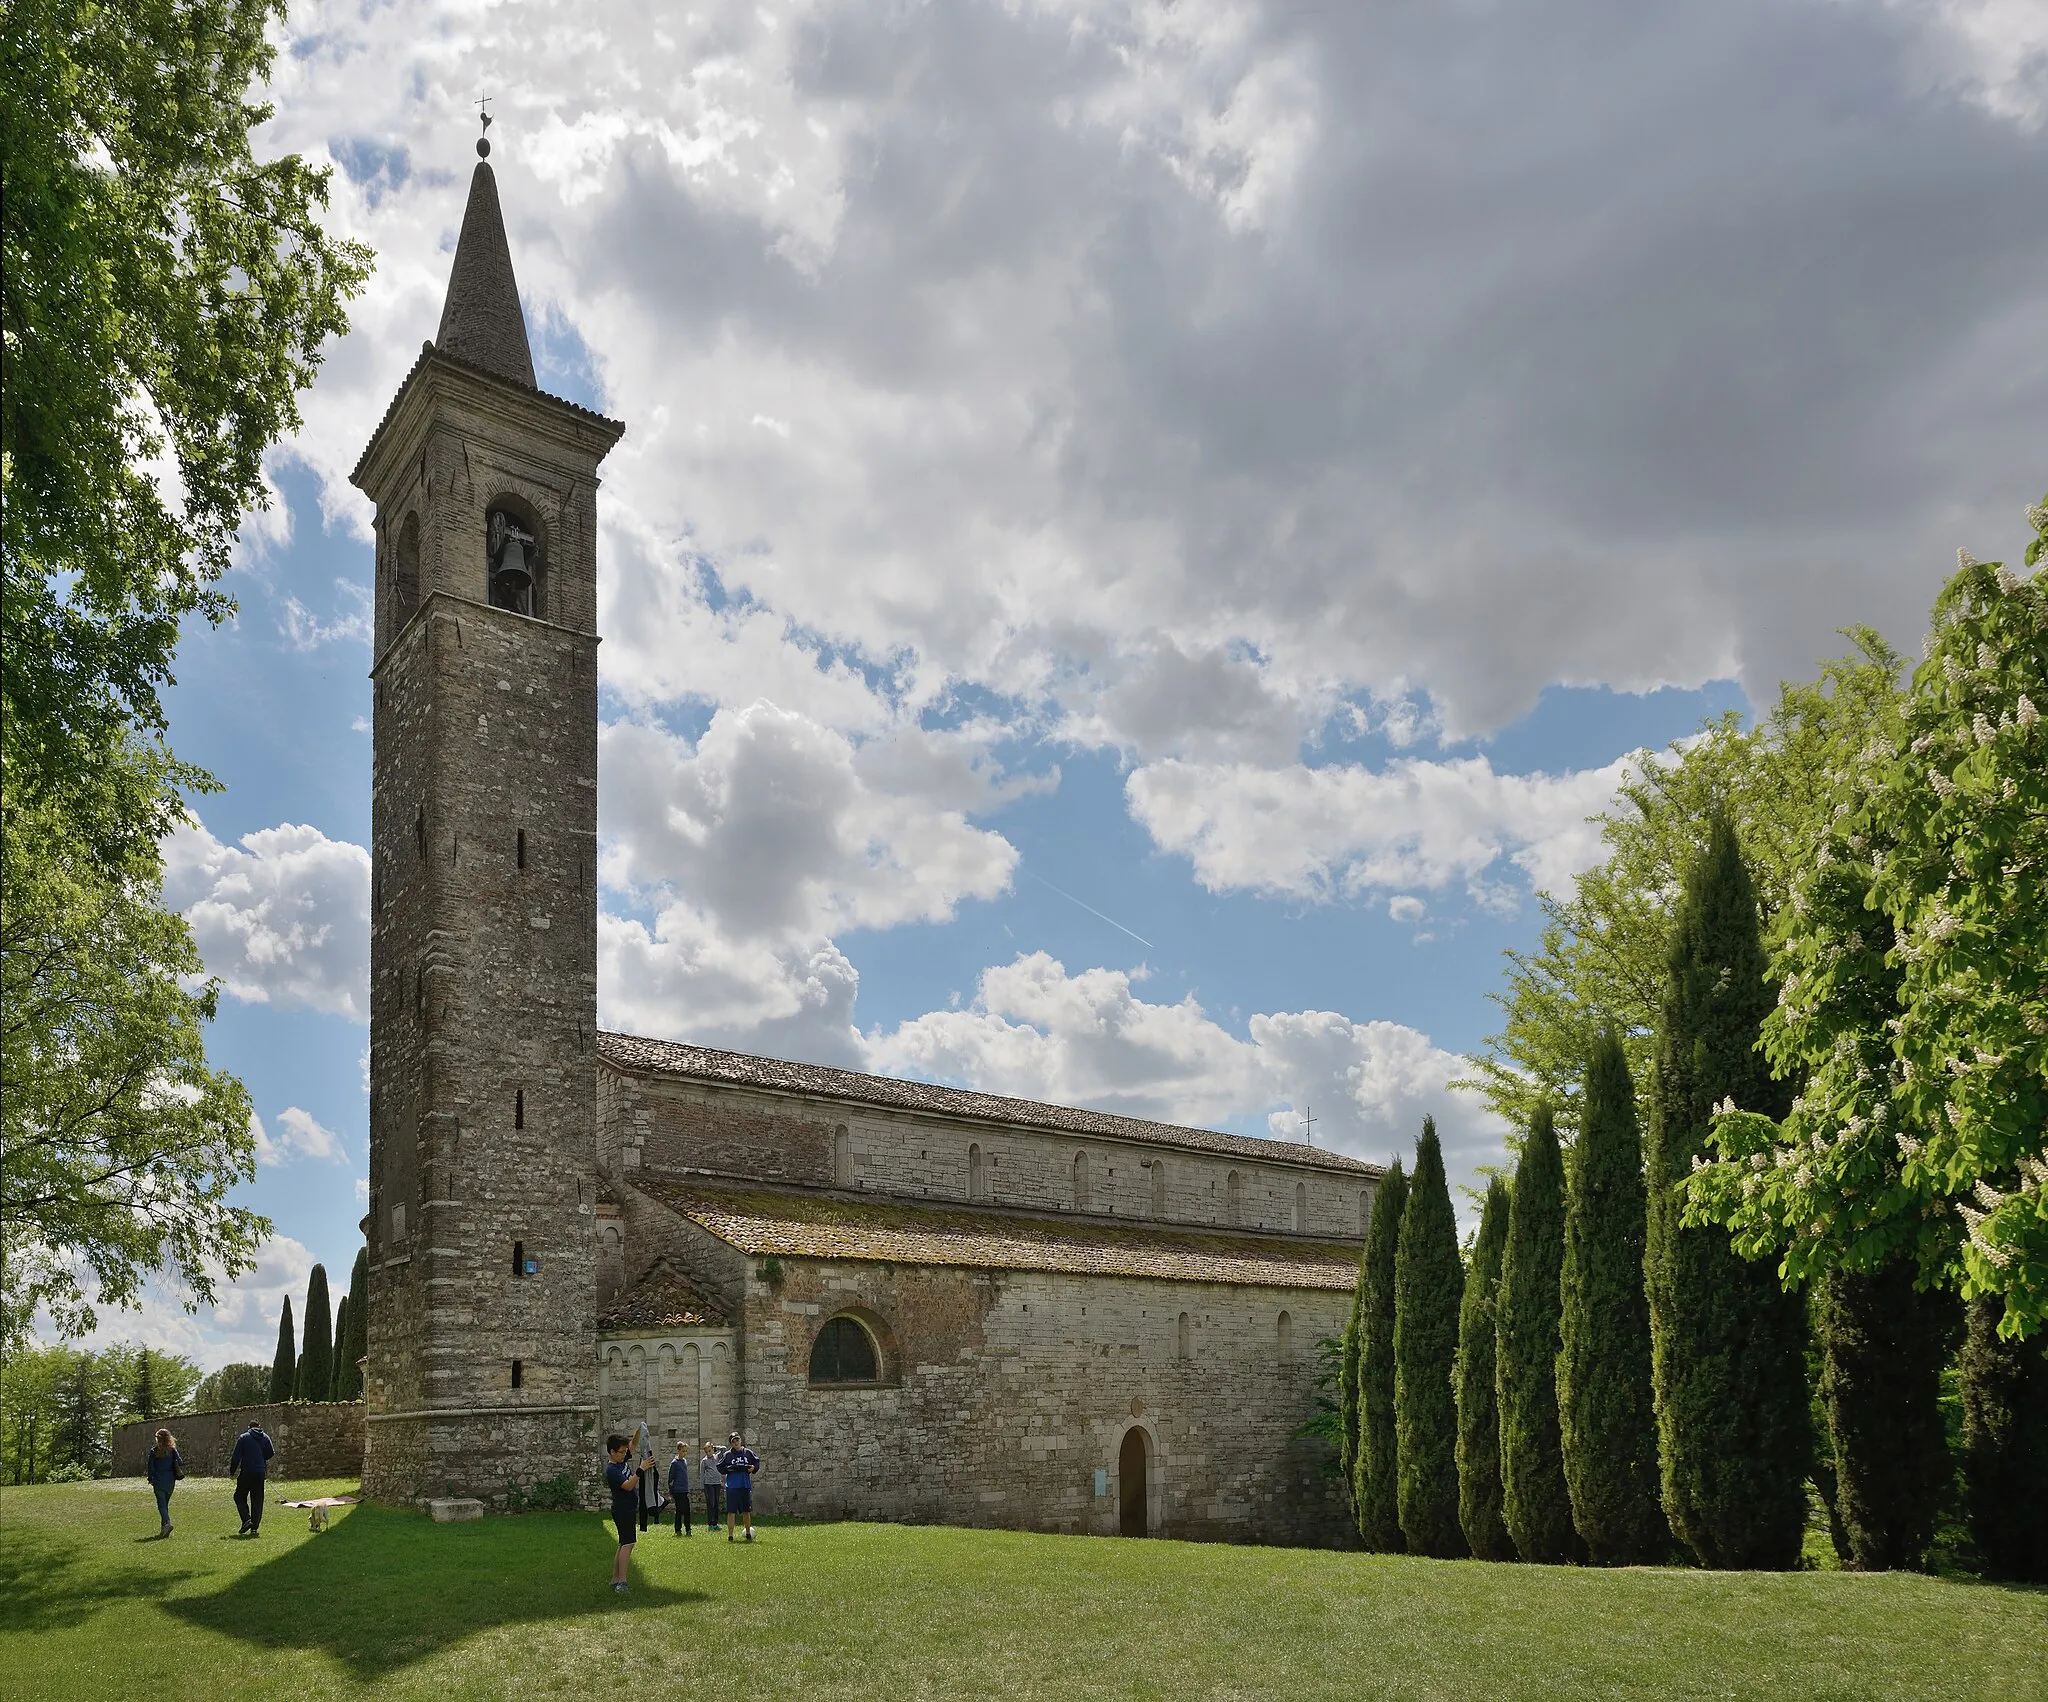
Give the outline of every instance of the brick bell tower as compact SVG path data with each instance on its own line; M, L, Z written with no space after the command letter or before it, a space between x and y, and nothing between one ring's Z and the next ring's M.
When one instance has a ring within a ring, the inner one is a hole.
M424 345L351 477L376 506L372 848L369 1285L365 1493L392 1502L463 1496L495 1500L567 1473L585 1494L596 1453L595 1277L596 763L595 501L598 465L624 426L538 390L491 166L481 157L473 177L436 341Z

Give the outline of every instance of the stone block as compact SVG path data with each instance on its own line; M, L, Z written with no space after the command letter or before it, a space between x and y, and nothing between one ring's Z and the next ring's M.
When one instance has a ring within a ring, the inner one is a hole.
M481 1520L485 1513L485 1504L479 1499L460 1497L430 1499L428 1505L432 1519L438 1523L454 1523Z

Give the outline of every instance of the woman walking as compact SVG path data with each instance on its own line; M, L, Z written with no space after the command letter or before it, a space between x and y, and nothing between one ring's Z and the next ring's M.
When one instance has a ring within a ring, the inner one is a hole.
M155 1496L161 1522L160 1538L168 1538L173 1529L169 1508L174 1486L184 1475L182 1460L172 1435L167 1428L157 1428L153 1448L146 1461L147 1475Z

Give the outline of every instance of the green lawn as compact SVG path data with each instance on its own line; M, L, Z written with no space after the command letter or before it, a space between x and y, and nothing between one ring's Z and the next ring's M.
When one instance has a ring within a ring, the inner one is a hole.
M7 1698L317 1698L365 1691L436 1698L702 1692L716 1696L1575 1697L2048 1698L2048 1593L1913 1576L1752 1575L1528 1568L1284 1550L851 1524L771 1526L753 1548L653 1531L640 1541L630 1596L609 1592L610 1526L594 1515L538 1515L448 1527L377 1507L345 1511L325 1535L309 1535L304 1515L273 1506L260 1540L238 1541L225 1482L194 1479L179 1487L174 1536L156 1541L153 1502L137 1481L0 1490L0 1684Z

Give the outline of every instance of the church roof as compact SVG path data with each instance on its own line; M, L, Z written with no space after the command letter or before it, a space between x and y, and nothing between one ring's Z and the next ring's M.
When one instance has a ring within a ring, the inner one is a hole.
M474 171L435 344L445 353L533 389L537 383L498 198L494 174L488 162L480 159Z
M666 1258L658 1260L640 1280L599 1314L599 1328L606 1332L625 1332L729 1323L731 1314L724 1302L698 1285L690 1276Z
M959 1205L931 1206L900 1201L850 1201L818 1194L639 1176L634 1185L748 1256L841 1259L876 1263L1042 1271L1275 1287L1349 1290L1356 1280L1357 1246L1302 1237L1219 1231L1087 1218L1038 1217Z
M1197 1150L1266 1162L1279 1162L1378 1177L1382 1167L1319 1148L1261 1137L1242 1136L1097 1111L1045 1104L933 1084L601 1031L597 1040L600 1057L620 1068L757 1089L834 1099L858 1105L933 1113L952 1118Z

